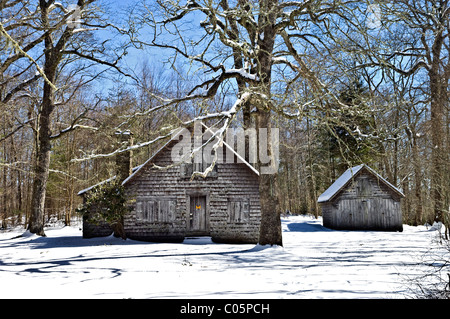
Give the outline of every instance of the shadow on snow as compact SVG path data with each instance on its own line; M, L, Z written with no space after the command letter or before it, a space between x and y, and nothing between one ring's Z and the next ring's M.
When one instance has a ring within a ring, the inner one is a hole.
M308 220L310 221L305 221L294 223L288 223L287 225L288 231L293 232L328 232L333 231L333 230L326 228L320 224L317 220ZM290 220L285 220L288 221Z

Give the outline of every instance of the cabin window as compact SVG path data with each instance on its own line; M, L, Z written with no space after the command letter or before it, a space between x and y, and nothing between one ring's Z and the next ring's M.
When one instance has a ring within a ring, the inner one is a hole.
M150 222L159 222L164 223L173 221L175 215L176 199L166 199L144 198L139 198L136 203L136 215L137 219Z
M228 216L229 214L228 222L235 223L244 223L248 222L250 214L250 204L249 200L241 200L229 199L228 202Z

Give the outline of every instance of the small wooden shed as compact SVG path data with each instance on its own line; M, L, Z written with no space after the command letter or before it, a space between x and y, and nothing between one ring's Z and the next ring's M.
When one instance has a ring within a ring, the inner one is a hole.
M159 242L182 242L187 236L210 236L214 242L241 243L257 243L259 238L260 214L259 172L250 164L241 157L225 141L219 150L234 157L234 161L223 161L215 165L213 170L206 178L198 177L191 179L192 171L202 171L211 163L191 163L175 164L172 159L172 150L181 137L175 136L143 164L134 169L132 173L122 183L129 200L131 211L124 216L124 228L127 238L146 241ZM90 237L106 236L113 232L103 224L93 225L85 222L83 226L83 237ZM92 187L79 192L80 197L85 195Z
M403 226L401 204L401 199L405 196L402 192L365 164L362 164L357 166L350 168L341 175L324 193L319 196L318 201L322 209L323 223L324 227L340 230L369 230L392 231L403 231Z

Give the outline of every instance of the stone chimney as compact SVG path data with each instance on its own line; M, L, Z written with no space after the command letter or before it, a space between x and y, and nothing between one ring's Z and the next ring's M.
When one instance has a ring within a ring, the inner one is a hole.
M132 151L124 151L126 152L121 152L116 155L116 175L121 182L129 176L132 172ZM118 131L115 133L118 139L119 149L125 149L128 147L133 145L133 134L128 130L124 131Z

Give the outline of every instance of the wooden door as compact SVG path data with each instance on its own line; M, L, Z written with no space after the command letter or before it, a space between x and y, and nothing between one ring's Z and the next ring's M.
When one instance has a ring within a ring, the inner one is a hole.
M189 235L207 235L208 233L207 213L206 200L206 196L200 196L194 195L190 197L190 203L189 226Z
M377 222L374 228L382 230L385 230L390 228L392 221L392 209L391 200L384 198L376 198L374 199L373 200L373 204L371 214L374 216L376 216Z

